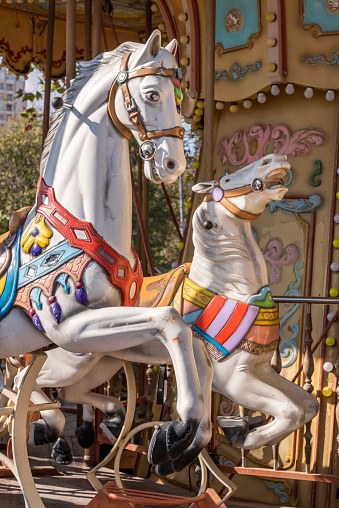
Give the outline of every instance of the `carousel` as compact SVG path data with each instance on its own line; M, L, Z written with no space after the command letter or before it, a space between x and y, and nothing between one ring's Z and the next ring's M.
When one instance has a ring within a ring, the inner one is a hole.
M163 506L336 508L338 496L339 407L338 402L339 233L338 130L339 4L333 0L155 0L13 1L0 2L2 66L17 76L26 76L37 67L43 75L42 150L35 202L14 211L0 239L0 341L1 373L0 412L0 505L21 507L86 506L90 508ZM154 240L164 216L152 217L154 189L159 188L172 224L175 247L161 270L157 267ZM65 83L63 95L53 93L53 82Z

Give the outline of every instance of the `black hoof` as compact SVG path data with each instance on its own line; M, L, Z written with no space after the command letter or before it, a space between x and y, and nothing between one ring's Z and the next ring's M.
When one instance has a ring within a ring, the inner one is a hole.
M185 423L177 421L170 422L167 422L160 427L157 428L153 434L148 453L148 461L152 464L159 464L169 459L173 460L178 458L190 445L194 438L197 426L190 422Z
M125 416L125 415L120 413L116 413L112 415L106 414L104 415L103 422L104 424L112 435L116 438L118 437L121 431L124 422Z
M217 420L219 424L222 429L224 434L230 445L235 445L235 443L244 441L249 431L249 417L242 417L238 416L232 417L226 417L218 416Z
M49 443L53 443L57 440L58 436L57 432L51 430L43 420L39 420L39 421L31 423L30 430L29 442L37 446L44 445Z
M91 422L87 422L85 421L83 425L76 429L75 432L77 439L79 445L83 448L87 448L91 447L94 443L95 439L95 433L93 428L93 424Z
M60 464L62 464L66 465L71 463L72 461L72 455L71 450L67 442L64 438L60 437L59 437L57 441L52 450L51 456L54 460Z
M175 472L173 461L166 461L162 463L155 466L155 472L157 475L162 477L167 476Z

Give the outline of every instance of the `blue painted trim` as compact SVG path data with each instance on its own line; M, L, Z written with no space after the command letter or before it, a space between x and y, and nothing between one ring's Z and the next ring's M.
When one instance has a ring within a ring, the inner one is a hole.
M0 298L0 320L11 310L16 294L18 275L18 269L20 249L20 242L22 227L20 227L17 233L17 236L14 244L11 249L12 259L9 268L7 272L7 276L4 290Z
M186 323L191 323L196 321L202 313L203 311L203 309L202 309L184 315L183 318Z
M324 33L325 32L338 31L338 14L332 14L327 11L326 4L326 0L304 0L304 18L302 24L305 25L318 25Z
M211 343L220 351L225 355L229 355L229 351L228 351L216 341L206 333L197 326L195 325L193 325L192 329L193 329L206 339L208 341Z
M217 0L216 3L215 44L221 43L224 49L225 50L240 46L247 45L249 36L259 33L259 23L258 0ZM231 10L236 8L241 11L243 19L243 25L241 29L236 31L230 32L227 31L225 25L226 16Z
M18 286L16 287L20 288L49 273L57 269L70 260L80 255L83 251L79 249L70 246L67 240L65 240L60 243L46 252L44 254L24 265L19 269ZM59 257L53 265L47 264L47 260L53 255L58 255ZM34 275L30 276L27 275L29 270L35 270Z

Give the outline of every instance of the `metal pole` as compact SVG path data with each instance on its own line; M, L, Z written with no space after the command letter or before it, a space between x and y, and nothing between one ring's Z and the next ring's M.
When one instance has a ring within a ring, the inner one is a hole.
M85 9L84 32L84 58L86 61L91 60L91 30L92 26L91 25L92 23L91 18L92 4L92 0L85 0Z
M43 133L42 140L43 144L47 135L49 126L50 99L52 70L53 52L54 26L55 6L55 0L50 0L48 8L48 18L47 41L46 63L45 72L45 89L44 102L43 125Z
M205 2L206 33L205 52L205 90L204 129L203 152L203 166L204 178L208 180L213 180L213 160L214 138L214 90L215 58L215 20L216 0L210 0Z
M67 0L66 27L66 86L69 87L70 85L70 81L75 78L76 70L76 0Z
M101 0L93 0L93 35L92 39L93 45L92 57L94 57L101 53L101 25L102 5Z
M185 232L185 228L183 227L182 226L184 222L185 219L184 214L184 207L183 188L183 175L180 175L179 178L179 200L180 206L179 204L180 216L180 224L179 224L181 236L183 237Z

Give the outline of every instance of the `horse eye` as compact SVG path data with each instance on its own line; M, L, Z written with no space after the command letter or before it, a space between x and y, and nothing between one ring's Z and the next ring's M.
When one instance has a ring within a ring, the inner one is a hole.
M154 91L150 92L145 94L147 99L152 102L156 102L159 101L160 97L158 93Z
M227 183L231 181L230 177L229 179L228 177L226 180L225 178L225 183Z

